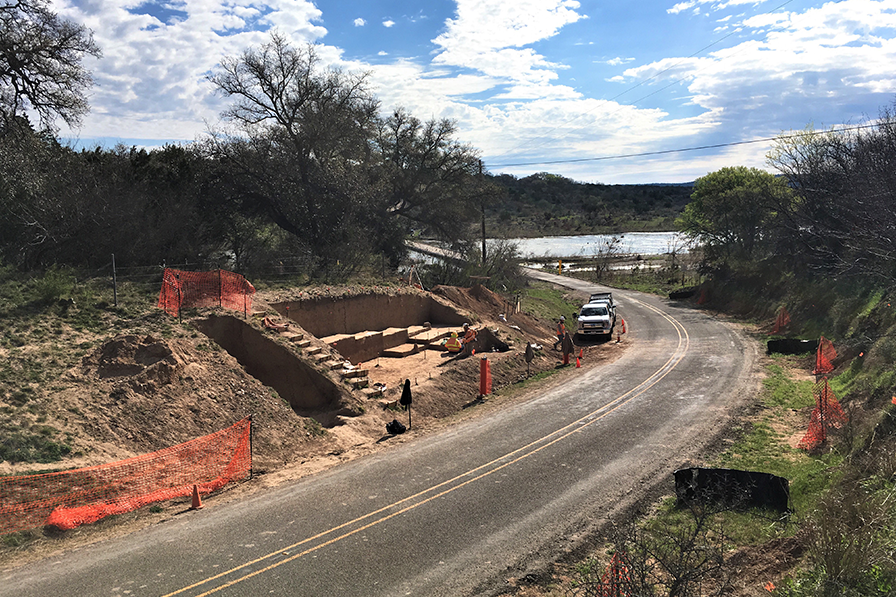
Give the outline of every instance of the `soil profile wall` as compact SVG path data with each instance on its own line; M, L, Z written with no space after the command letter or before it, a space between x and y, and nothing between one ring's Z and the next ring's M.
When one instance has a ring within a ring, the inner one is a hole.
M349 296L336 298L326 297L280 303L273 306L278 312L299 324L303 328L318 338L339 334L352 334L372 330L384 330L391 327L404 328L429 322L435 325L461 325L467 320L453 308L425 294L409 294L383 295L374 294Z
M212 316L197 323L198 328L238 360L248 373L266 385L275 389L281 397L287 400L296 413L305 416L340 409L342 396L338 386L300 359L287 348L268 338L262 333L239 319L229 316Z

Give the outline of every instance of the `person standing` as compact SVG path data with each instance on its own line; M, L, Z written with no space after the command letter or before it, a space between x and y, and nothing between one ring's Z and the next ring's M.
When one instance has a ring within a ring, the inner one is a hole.
M557 323L557 327L556 332L557 340L553 347L554 350L558 350L558 347L561 346L565 335L566 335L565 320L565 316L561 316Z

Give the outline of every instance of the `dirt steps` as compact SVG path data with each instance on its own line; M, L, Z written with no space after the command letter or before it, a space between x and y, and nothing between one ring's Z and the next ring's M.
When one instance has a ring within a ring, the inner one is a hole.
M413 343L406 343L383 351L381 357L402 358L414 354L420 350L420 345Z

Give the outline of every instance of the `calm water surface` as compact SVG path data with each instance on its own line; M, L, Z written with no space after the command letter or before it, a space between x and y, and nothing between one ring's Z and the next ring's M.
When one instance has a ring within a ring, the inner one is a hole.
M606 250L607 243L612 241L614 235L584 235L580 236L562 236L516 239L510 239L519 245L519 252L522 258L592 256ZM650 255L666 254L673 250L679 253L687 252L684 236L676 232L637 232L615 235L620 240L618 253Z

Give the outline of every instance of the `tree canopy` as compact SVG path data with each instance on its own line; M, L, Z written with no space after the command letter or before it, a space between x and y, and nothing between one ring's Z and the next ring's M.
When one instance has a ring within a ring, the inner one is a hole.
M2 130L6 131L20 119L26 118L29 110L36 112L43 128L51 129L57 116L71 126L77 126L88 109L85 93L92 83L91 74L82 66L82 59L86 56L100 57L101 53L90 31L83 26L60 17L50 10L48 0L0 0L0 115Z
M896 102L882 108L878 120L843 131L815 131L810 127L800 132L780 137L768 157L769 162L789 181L798 198L781 212L786 234L794 239L793 251L809 266L829 273L874 275L892 284L896 278Z
M479 158L473 149L452 139L456 129L450 120L423 123L400 108L385 120L379 116L379 103L369 88L366 74L352 74L321 66L314 45L294 49L281 34L274 33L268 42L223 61L220 70L208 78L222 93L235 101L222 115L233 128L228 131L215 131L205 145L206 155L221 165L214 188L219 200L230 204L244 216L265 215L295 239L322 272L359 263L360 254L383 253L394 265L404 252L403 239L417 226L448 240L458 240L475 214L472 207L482 192L475 178Z
M740 166L723 168L696 180L690 202L677 222L680 230L704 246L709 262L726 263L733 259L748 259L758 256L760 250L767 253L769 237L767 233L773 223L779 207L789 201L790 192L784 179L779 179L767 172L754 168Z

